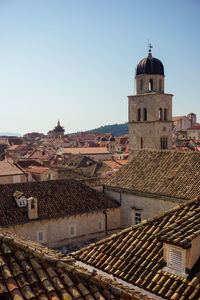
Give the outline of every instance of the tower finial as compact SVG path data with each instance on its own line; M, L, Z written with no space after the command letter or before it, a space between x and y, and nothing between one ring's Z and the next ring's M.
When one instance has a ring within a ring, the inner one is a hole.
M152 57L151 49L154 47L150 44L152 43L149 43L148 48L149 48L149 52L148 56L151 57Z

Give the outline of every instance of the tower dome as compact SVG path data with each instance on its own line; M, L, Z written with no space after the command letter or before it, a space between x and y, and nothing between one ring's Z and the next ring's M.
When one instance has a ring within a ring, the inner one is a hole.
M152 57L151 50L151 48L150 47L148 57L142 59L137 66L136 71L136 75L146 74L150 74L154 75L158 74L159 75L164 75L164 67L162 63L159 59Z

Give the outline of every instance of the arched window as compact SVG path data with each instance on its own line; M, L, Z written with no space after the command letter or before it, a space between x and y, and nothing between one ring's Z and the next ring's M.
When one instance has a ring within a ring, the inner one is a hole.
M147 109L145 107L143 110L143 120L146 121L147 121Z
M159 91L162 91L162 81L163 80L159 79Z
M159 120L162 120L162 108L160 108L159 111Z
M149 82L149 91L153 91L153 79L150 79Z
M137 120L138 121L142 120L141 119L141 109L138 109Z
M141 79L140 82L140 91L144 90L143 89L143 79Z
M164 120L167 121L167 109L165 107L164 112Z
M141 136L140 141L140 149L143 149L143 138Z

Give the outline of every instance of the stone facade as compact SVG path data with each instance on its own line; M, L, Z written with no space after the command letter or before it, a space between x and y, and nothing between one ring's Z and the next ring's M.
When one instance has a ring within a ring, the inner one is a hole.
M168 197L156 196L152 196L142 193L136 193L128 191L121 189L117 189L106 186L104 189L105 194L113 199L117 200L121 205L121 227L128 227L136 224L146 219L150 218L174 207L185 201L176 199L171 199Z
M20 183L26 182L31 180L32 179L27 177L29 176L25 174L21 175L8 175L0 176L0 184L5 184Z
M102 209L101 211L92 212L79 214L71 216L67 216L63 218L52 219L48 220L34 220L31 222L6 227L7 230L20 236L22 236L31 240L48 246L49 247L59 247L64 245L87 240L94 238L103 237L106 235L106 219L105 214ZM120 206L119 208L107 209L107 234L113 233L117 231L121 228L120 211Z

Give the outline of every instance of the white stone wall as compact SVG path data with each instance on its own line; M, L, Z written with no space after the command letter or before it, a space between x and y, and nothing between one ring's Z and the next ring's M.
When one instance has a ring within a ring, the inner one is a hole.
M105 236L105 214L101 211L97 212L85 214L87 213L61 218L41 221L37 220L32 222L20 225L10 226L7 229L12 232L29 239L46 245L49 247L56 247L68 244L86 240L93 238ZM111 233L120 230L121 226L120 219L120 208L114 208L107 211L107 216L108 233ZM41 243L38 239L39 232L43 232L44 239ZM70 235L70 227L74 227L74 236ZM99 221L102 225L103 228L99 229Z
M147 197L132 194L132 193L125 192L121 192L121 198L120 196L120 192L116 191L108 190L110 189L105 188L105 194L116 200L120 203L120 197L121 199L121 223L122 227L125 227L130 226L135 224L135 212L139 212L141 215L142 220L144 220L152 217L157 215L178 205L180 202L173 201Z

